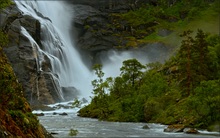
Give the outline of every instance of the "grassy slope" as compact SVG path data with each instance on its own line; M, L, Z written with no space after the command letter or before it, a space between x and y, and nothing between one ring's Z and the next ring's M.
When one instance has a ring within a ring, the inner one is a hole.
M207 9L203 11L193 19L187 22L186 20L173 23L170 23L169 25L173 31L174 32L165 37L158 36L157 33L153 33L152 35L146 37L143 41L146 42L162 42L173 47L179 46L181 41L181 39L179 36L182 32L189 29L195 32L198 30L196 29L201 29L205 32L213 34L219 34L220 29L219 26L220 26L219 19L219 14L217 10L216 9L216 5L213 4Z

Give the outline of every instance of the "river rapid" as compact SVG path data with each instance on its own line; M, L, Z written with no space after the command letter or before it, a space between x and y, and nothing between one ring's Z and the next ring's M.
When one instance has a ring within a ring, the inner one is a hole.
M220 134L217 132L210 132L203 130L199 130L200 134L188 134L181 132L183 133L171 133L163 132L163 130L168 126L164 125L151 123L143 123L121 122L115 122L99 121L98 119L86 118L81 117L77 116L77 111L81 108L71 108L71 104L67 102L63 103L59 103L52 105L49 106L54 108L55 106L56 110L50 111L33 111L33 113L37 114L41 113L45 114L42 116L38 116L38 118L41 124L46 128L48 132L52 133L55 138L69 138L74 136L69 135L71 129L79 131L78 132L76 136L73 137L93 137L97 138L98 137L199 137L197 138L206 137L204 138L220 137ZM146 124L149 128L150 129L143 129L143 128ZM57 106L62 107L58 109ZM60 115L64 113L67 115Z

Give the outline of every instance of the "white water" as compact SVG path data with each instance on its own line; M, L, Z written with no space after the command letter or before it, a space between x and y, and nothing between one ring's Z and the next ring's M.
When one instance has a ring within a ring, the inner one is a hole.
M91 96L92 88L91 81L95 78L94 74L86 67L82 61L78 52L75 47L72 35L70 31L71 29L71 23L74 15L72 7L63 1L32 1L34 0L26 1L19 1L17 0L16 3L18 7L24 15L29 15L35 18L40 21L41 25L41 36L42 50L39 46L27 31L22 27L22 32L29 40L33 46L36 50L35 54L37 54L35 58L38 64L38 71L44 71L42 67L41 68L41 63L45 60L44 57L45 56L50 60L51 68L51 72L46 72L53 75L54 83L56 86L57 92L61 99L65 100L62 93L61 87L74 87L78 90L82 97L89 98L87 97ZM149 61L143 59L143 53L139 52L126 51L122 52L108 51L107 57L102 59L103 69L107 77L111 76L116 77L120 72L119 68L122 66L122 61L132 58L136 58L143 63L147 63Z
M27 31L23 28L24 35L29 39L32 44L37 45L38 48L36 54L46 55L49 60L52 67L51 70L53 74L54 79L59 83L57 83L60 93L61 100L63 97L60 87L74 87L85 97L90 93L91 89L90 81L92 77L92 74L86 67L83 63L78 52L75 50L70 31L73 13L70 7L63 1L15 1L18 7L23 13L25 15L29 15L35 18L40 21L41 25L41 30L42 38L41 42L43 46L41 50L33 38L29 35ZM36 11L42 14L45 17L39 17ZM37 57L36 55L36 60L40 60ZM46 19L47 16L50 20ZM38 65L41 66L41 64Z
M163 132L163 130L168 127L165 125L158 124L152 123L143 123L121 122L115 122L99 121L96 119L78 117L76 112L80 109L78 108L71 108L67 109L61 108L58 109L59 105L61 105L67 107L71 107L71 106L70 102L62 102L64 103L60 103L49 105L47 105L54 108L57 110L49 111L33 111L33 113L39 114L43 112L44 116L39 116L40 123L46 128L48 132L55 133L53 136L58 138L65 137L65 138L70 137L69 135L70 129L73 129L78 131L77 137L133 137L195 137L202 138L200 137L209 138L216 138L220 136L218 132L209 132L205 130L197 130L201 133L199 134L187 134L183 132L179 133L173 133ZM146 125L151 129L143 129L142 127L144 126ZM59 115L60 114L65 113L69 114L65 116ZM86 103L82 105L83 107Z

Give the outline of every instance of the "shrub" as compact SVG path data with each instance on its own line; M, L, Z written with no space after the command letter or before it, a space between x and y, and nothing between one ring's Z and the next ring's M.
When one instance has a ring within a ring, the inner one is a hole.
M78 130L70 129L69 135L72 136L76 136L78 134Z

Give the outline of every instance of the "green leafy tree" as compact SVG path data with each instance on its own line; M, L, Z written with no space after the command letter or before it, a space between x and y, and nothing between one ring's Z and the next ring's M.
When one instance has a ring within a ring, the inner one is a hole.
M97 74L97 79L96 79L92 81L93 89L93 94L96 95L104 95L104 91L103 82L104 82L103 80L104 72L100 69L102 69L102 65L100 64L95 64L93 67L93 71L94 69L96 76Z
M128 59L130 60L123 61L123 65L120 69L121 73L121 75L124 81L132 85L132 87L135 87L136 83L136 82L141 80L143 74L142 70L145 69L145 66L143 65L135 59Z

